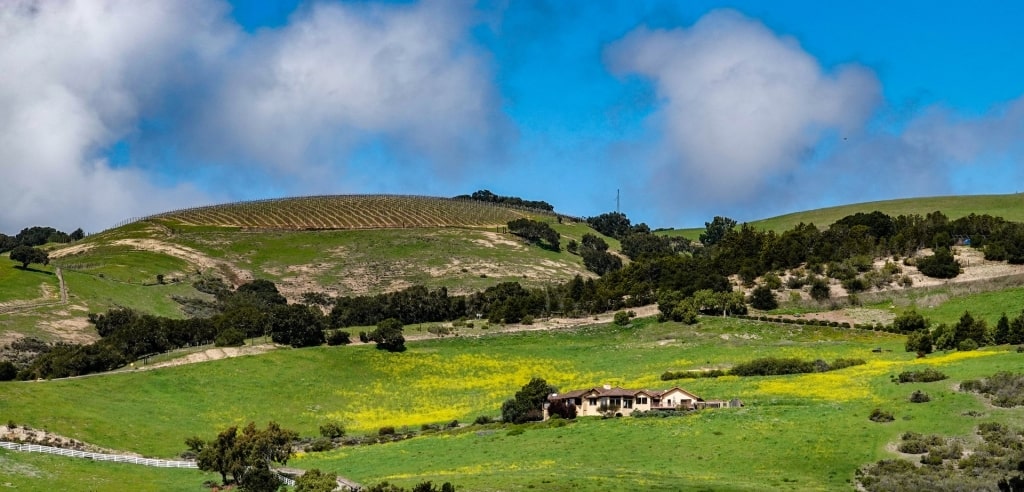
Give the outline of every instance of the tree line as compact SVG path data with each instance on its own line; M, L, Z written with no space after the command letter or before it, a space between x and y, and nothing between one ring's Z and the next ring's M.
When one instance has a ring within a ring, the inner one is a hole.
M459 195L452 198L457 199L468 199L486 202L519 207L533 209L550 212L554 211L554 207L550 204L544 201L525 200L518 197L497 195L488 190L480 190L468 195Z
M50 227L35 226L33 227L25 228L15 236L10 236L0 233L0 254L11 251L20 246L33 247L40 246L49 243L63 243L80 240L86 236L80 227L69 234Z

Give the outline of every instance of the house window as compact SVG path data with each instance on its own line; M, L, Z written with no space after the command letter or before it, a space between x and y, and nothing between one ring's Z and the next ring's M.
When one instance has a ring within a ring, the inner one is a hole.
M597 406L597 398L589 398L589 405L592 406Z
M629 398L624 398L623 401L623 407L629 409L633 408L633 399Z
M612 397L611 400L611 406L621 406L621 399L618 397Z
M645 397L638 397L637 400L637 404L642 405L644 405L648 403L647 398Z

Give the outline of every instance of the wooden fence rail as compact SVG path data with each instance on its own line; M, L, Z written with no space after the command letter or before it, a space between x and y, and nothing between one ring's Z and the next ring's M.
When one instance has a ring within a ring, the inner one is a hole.
M183 461L154 459L135 456L107 454L88 452L47 446L0 441L0 448L4 448L17 451L45 453L71 457L90 459L98 461L105 461L134 464L146 466L168 468L182 468L199 469L195 461Z

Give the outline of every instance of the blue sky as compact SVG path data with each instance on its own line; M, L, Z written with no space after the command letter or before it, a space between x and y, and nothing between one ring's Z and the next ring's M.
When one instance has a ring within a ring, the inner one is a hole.
M1024 58L1015 52L1024 42L1018 23L1024 7L1015 2L710 2L429 1L393 2L166 0L18 0L0 5L0 72L21 75L0 83L0 157L7 183L0 197L0 231L10 233L37 223L97 232L124 218L195 205L293 195L347 193L391 193L451 196L481 189L551 202L563 213L588 216L614 210L616 191L621 190L622 212L653 227L693 227L718 214L748 221L791 211L860 201L930 195L1020 192L1024 149Z

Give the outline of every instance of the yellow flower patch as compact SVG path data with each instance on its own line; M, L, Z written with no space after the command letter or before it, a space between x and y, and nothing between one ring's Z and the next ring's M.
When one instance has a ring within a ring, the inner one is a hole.
M870 379L890 371L898 362L875 360L862 365L831 372L806 374L783 379L770 380L759 384L757 388L758 393L823 399L834 401L846 401L869 398L873 396L870 387Z
M936 356L931 356L914 361L915 363L933 365L943 365L964 360L1006 353L1005 351L970 351L962 352L958 351Z
M564 361L534 358L496 357L481 355L444 356L428 353L408 353L396 358L393 354L373 353L366 365L371 382L356 391L347 388L335 390L337 394L350 403L329 413L330 417L344 422L351 428L361 430L374 430L386 425L407 426L446 422L484 411L491 413L533 377L540 376L558 388L569 388L604 380L602 374L576 372L573 366Z

